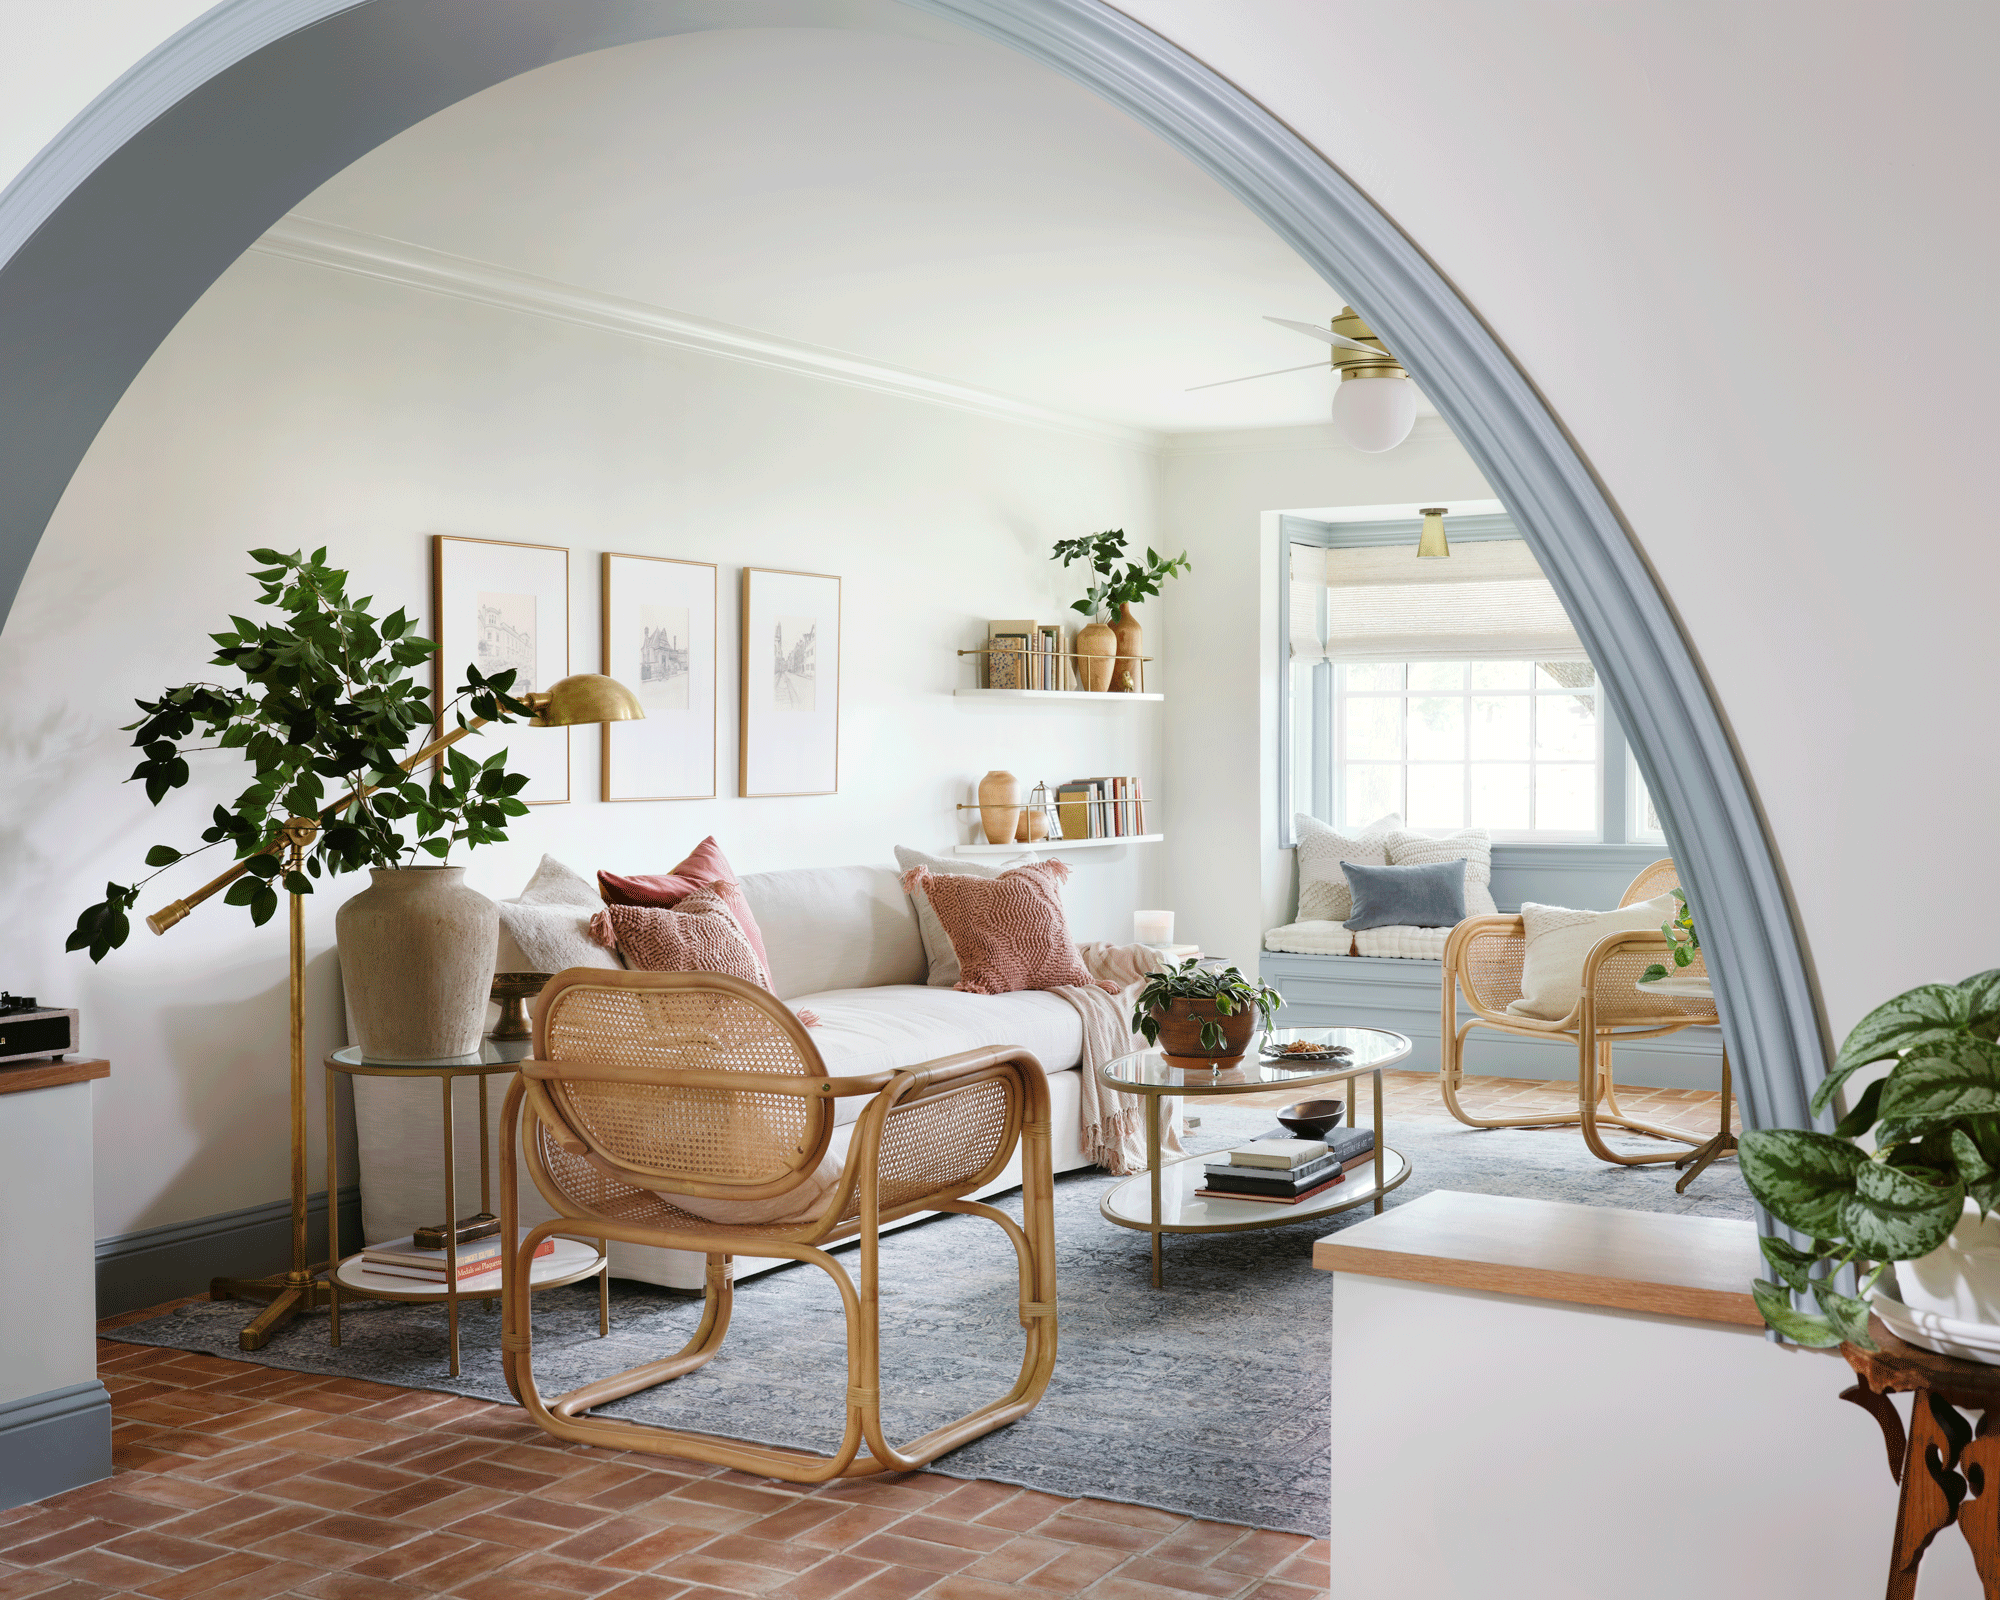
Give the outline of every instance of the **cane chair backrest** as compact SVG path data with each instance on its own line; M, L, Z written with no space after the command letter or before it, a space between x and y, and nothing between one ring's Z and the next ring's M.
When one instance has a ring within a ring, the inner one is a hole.
M552 1075L540 1083L557 1124L548 1135L601 1172L638 1188L747 1200L782 1195L813 1173L825 1153L833 1130L835 1101L818 1091L826 1081L822 1060L794 1016L767 991L736 979L712 974L576 971L558 975L537 1003L536 1061L578 1067L579 1076ZM691 1078L719 1071L769 1076L772 1090L705 1086ZM627 1077L614 1082L585 1076L593 1068L619 1069Z
M1650 864L1639 873L1628 887L1619 904L1621 909L1663 895L1680 886L1677 866L1671 858L1664 858Z

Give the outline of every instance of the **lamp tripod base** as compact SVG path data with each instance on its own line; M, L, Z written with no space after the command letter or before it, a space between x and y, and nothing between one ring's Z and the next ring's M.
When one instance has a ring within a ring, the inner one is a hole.
M326 1281L307 1273L285 1272L258 1278L212 1278L209 1293L212 1300L240 1299L265 1301L265 1308L239 1332L239 1347L247 1352L260 1349L299 1313L329 1309L332 1291Z

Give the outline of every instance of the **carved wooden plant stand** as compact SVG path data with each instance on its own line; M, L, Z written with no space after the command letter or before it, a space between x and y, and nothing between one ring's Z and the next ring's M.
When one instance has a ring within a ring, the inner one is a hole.
M1891 1473L1901 1489L1886 1600L1914 1600L1919 1564L1935 1535L1955 1523L1968 1543L1987 1598L2000 1596L2000 1368L1943 1356L1903 1343L1873 1318L1869 1329L1881 1348L1873 1353L1846 1343L1839 1348L1859 1380L1840 1395L1874 1415L1885 1435ZM1888 1396L1902 1391L1914 1396L1908 1432ZM1960 1411L1982 1412L1976 1428Z

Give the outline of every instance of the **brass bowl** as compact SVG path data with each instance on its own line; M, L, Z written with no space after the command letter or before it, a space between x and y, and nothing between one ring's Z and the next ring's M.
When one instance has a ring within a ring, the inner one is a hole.
M532 1024L527 1013L527 1004L538 996L554 975L540 972L509 972L494 974L490 995L501 1007L500 1019L488 1037L502 1042L532 1039Z
M1321 1140L1337 1125L1344 1110L1344 1100L1333 1099L1300 1102L1281 1108L1277 1114L1277 1121L1298 1139Z

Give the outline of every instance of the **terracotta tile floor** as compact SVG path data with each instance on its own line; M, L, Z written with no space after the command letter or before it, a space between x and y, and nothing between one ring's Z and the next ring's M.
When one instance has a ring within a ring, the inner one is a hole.
M511 1406L284 1371L202 1355L100 1341L100 1372L114 1399L115 1477L0 1516L0 1600L92 1600L124 1591L154 1600L417 1600L448 1594L460 1600L958 1600L1319 1600L1327 1588L1327 1543L1104 1501L1076 1500L922 1473L808 1489L677 1459L617 1453L552 1441ZM109 1320L107 1327L157 1314L163 1307Z

